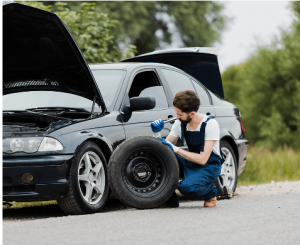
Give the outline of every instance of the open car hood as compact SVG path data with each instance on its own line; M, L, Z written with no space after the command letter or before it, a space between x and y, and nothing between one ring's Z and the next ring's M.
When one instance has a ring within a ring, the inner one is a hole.
M104 113L106 109L103 99L88 65L74 39L65 25L58 16L52 13L35 8L12 2L10 3L3 5L3 95L8 94L27 91L54 91L70 93L84 97L94 101L101 107Z
M121 61L124 62L153 62L167 64L178 68L182 70L198 80L207 88L212 92L224 99L224 95L221 77L218 62L217 56L218 50L214 48L196 48L185 48L169 50L164 50L156 51L131 58Z

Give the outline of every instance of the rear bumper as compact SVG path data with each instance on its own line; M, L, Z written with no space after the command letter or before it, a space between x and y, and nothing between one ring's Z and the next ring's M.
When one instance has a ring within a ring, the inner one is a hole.
M235 141L238 148L239 153L238 166L238 175L242 173L245 167L246 161L246 156L249 143L247 140L243 139L241 140L237 140Z
M19 157L3 158L3 201L14 201L23 202L51 200L63 198L67 195L68 189L68 175L70 166L73 159L73 155L56 155L58 156L26 157ZM20 178L23 173L31 173L34 179L28 184L23 183Z

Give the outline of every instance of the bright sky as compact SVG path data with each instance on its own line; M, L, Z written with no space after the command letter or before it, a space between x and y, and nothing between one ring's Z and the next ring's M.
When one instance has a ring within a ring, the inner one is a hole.
M231 23L229 23L227 30L223 32L222 43L213 46L220 48L219 59L219 63L221 72L231 65L242 63L254 50L258 43L268 44L270 43L275 35L279 36L280 28L287 29L292 23L294 16L291 9L289 8L290 2L282 2L284 1L277 2L269 1L267 2L257 1L255 2L224 2L226 15L234 18Z

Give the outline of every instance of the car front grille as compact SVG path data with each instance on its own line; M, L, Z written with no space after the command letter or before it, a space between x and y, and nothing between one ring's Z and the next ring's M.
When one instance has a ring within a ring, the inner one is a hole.
M22 185L18 186L3 186L3 194L6 194L16 192L33 192L35 189L35 185Z
M3 177L3 186L11 186L12 184L12 178L8 177Z

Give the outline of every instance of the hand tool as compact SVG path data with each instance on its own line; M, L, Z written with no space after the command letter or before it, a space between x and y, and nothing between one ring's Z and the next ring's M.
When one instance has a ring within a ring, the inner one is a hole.
M163 122L166 123L164 124L175 121L177 118L176 117L174 118L169 119Z

